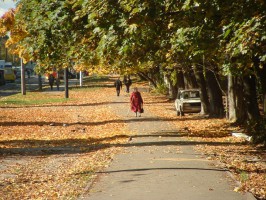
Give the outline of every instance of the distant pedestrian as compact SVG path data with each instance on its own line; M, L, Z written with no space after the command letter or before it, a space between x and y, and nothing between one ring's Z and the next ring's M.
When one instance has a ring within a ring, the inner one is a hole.
M131 81L130 77L124 77L124 80L123 81L126 87L126 92L129 93L130 87L132 85L132 81Z
M116 89L117 95L118 97L120 95L120 91L122 88L122 82L120 81L120 77L115 81L114 85Z
M27 74L28 78L29 80L30 78L30 70L28 69L26 69Z
M53 74L50 74L48 80L49 78L49 83L51 90L53 90L54 78Z
M60 78L58 77L57 76L56 81L57 91L59 91L60 82Z
M141 117L141 113L143 113L144 112L143 107L143 100L140 93L136 87L135 87L133 92L132 93L130 97L130 100L131 110L136 113L136 117L137 117L137 113L139 113L139 117Z

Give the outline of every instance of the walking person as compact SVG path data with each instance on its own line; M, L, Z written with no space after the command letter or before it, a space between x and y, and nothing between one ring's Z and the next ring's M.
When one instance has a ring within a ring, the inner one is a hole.
M30 78L30 70L28 69L26 69L27 74L28 78L29 80Z
M117 95L118 97L120 95L120 91L122 88L122 83L119 76L118 78L115 82L114 85L116 89Z
M141 113L143 113L144 112L143 107L143 100L141 96L140 92L139 92L137 87L135 87L130 97L130 101L131 109L134 113L135 112L137 118L137 113L139 113L139 117L141 117Z
M60 78L58 77L57 76L56 81L57 91L59 91L60 82Z
M50 74L48 80L49 78L49 83L51 90L53 90L54 78L53 74Z
M132 84L132 82L129 76L128 78L126 77L124 77L124 81L123 81L126 87L126 92L129 93L130 87Z

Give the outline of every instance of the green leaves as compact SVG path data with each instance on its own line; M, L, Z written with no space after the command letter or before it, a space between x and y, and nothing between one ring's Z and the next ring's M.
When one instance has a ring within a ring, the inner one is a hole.
M223 37L223 39L226 39L227 37L231 32L231 30L229 29L227 29Z
M265 34L265 29L264 22L265 24L265 19L258 17L254 17L248 20L247 20L240 24L238 23L234 24L233 28L234 32L229 42L226 47L227 52L233 57L244 56L246 60L247 59L252 60L254 56L256 56L260 57L262 62L264 62L263 55L264 55L263 51L265 50L265 43L263 38Z

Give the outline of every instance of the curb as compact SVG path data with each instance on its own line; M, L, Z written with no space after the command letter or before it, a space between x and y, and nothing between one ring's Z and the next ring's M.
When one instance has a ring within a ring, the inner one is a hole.
M249 192L244 192L244 198L247 200L257 200L257 198L255 198L253 194ZM234 179L234 181L239 188L241 185L241 183L237 180L236 180L231 172L227 169L225 170L227 170L226 173L233 181Z
M234 176L228 168L221 167L221 169L227 170L225 172L227 175L229 177L234 181L237 187L241 187L241 182L240 182L237 180L236 180ZM244 195L245 200L258 200L252 193L248 192L242 192L244 193L243 197ZM217 165L223 166L223 162L222 164L219 160L212 160L213 162L219 164Z

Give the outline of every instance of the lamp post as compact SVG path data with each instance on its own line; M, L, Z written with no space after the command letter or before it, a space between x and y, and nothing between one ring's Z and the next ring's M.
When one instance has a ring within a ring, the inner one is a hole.
M23 60L21 57L21 91L22 95L26 95L26 91L25 78L25 66L23 62Z
M80 87L84 86L83 85L83 74L81 70L80 72Z
M68 81L68 68L67 66L64 70L64 75L65 89L65 98L69 98L69 94Z

